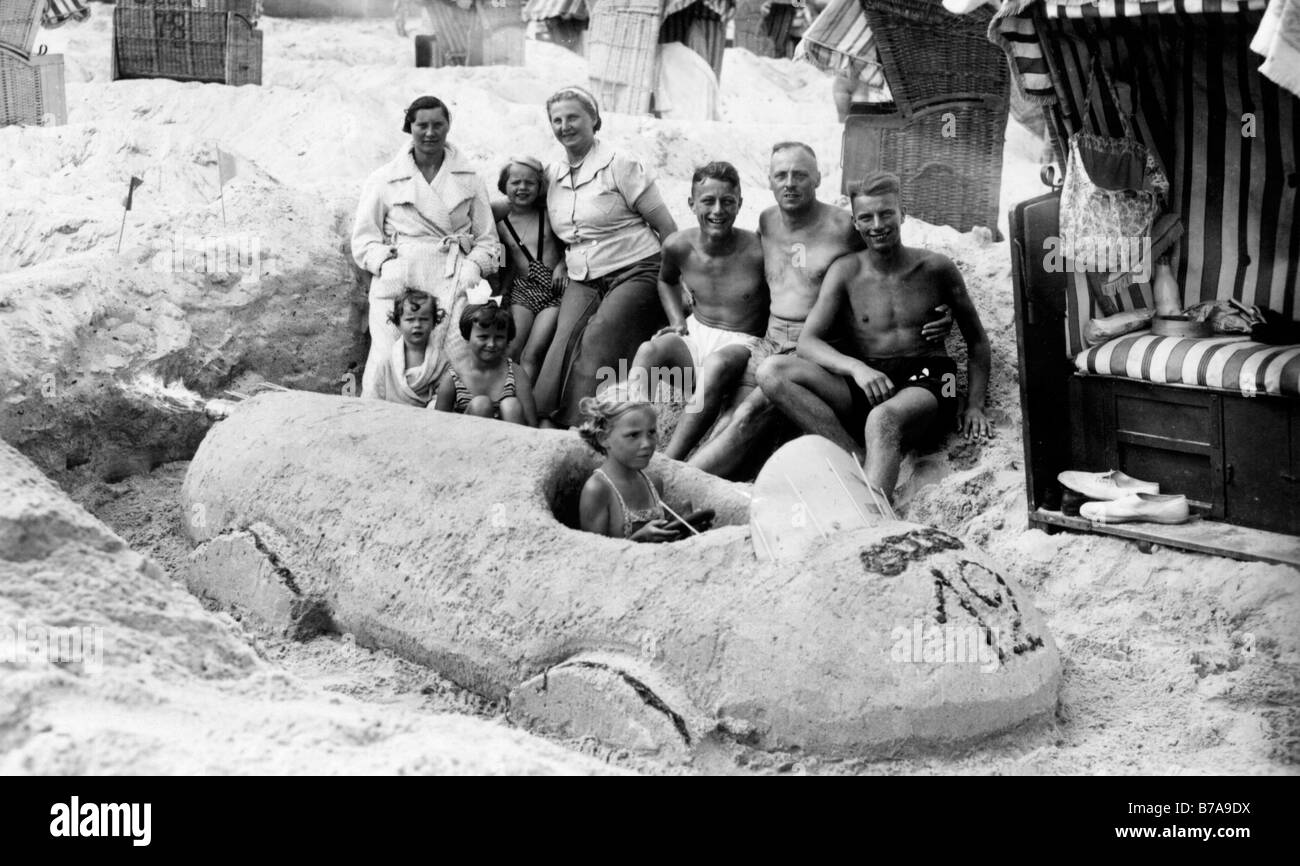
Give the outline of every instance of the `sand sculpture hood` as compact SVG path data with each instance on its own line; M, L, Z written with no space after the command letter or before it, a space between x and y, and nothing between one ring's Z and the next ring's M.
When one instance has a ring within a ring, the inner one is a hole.
M575 519L577 494L597 460L577 436L369 401L293 392L251 399L209 433L190 466L182 494L194 551L191 589L272 628L304 635L331 627L430 665L449 678L490 697L510 700L512 715L523 723L639 747L688 749L705 737L727 735L764 748L802 748L832 755L873 755L966 742L1052 712L1058 696L1059 658L1054 642L1026 594L976 548L940 530L899 522L834 534L800 563L758 562L750 545L747 489L657 457L650 471L663 477L667 502L716 508L719 527L697 538L669 545L644 545L582 533L561 521ZM986 640L978 656L962 639L975 628Z

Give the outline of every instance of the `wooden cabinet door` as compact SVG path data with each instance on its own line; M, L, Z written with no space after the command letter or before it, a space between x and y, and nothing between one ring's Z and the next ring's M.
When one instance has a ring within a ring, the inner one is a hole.
M1248 398L1225 398L1223 408L1225 502L1228 518L1231 522L1300 536L1300 406L1295 401L1262 397Z

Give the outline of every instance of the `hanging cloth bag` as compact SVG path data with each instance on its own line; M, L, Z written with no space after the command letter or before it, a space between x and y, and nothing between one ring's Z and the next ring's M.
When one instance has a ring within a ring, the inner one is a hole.
M1070 139L1060 205L1060 233L1065 253L1090 262L1089 271L1106 271L1107 251L1126 245L1133 250L1132 239L1149 238L1156 217L1160 215L1169 191L1169 180L1156 158L1134 135L1131 119L1108 77L1094 58L1083 108L1086 117L1099 78L1104 80L1122 124L1125 137L1117 138L1084 131L1076 132ZM1116 289L1122 284L1111 282Z

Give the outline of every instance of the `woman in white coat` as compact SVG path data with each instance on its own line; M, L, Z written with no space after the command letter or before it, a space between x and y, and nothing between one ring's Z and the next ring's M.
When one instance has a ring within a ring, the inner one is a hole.
M373 275L368 296L371 346L362 381L362 397L383 397L378 386L399 332L387 319L394 300L409 286L430 293L450 315L436 328L430 344L443 351L444 340L460 333L447 325L463 306L465 293L478 285L482 277L495 272L502 256L485 184L459 151L445 140L451 125L449 108L435 96L421 96L406 109L403 129L412 139L393 160L370 175L364 183L354 223L351 250L356 264Z

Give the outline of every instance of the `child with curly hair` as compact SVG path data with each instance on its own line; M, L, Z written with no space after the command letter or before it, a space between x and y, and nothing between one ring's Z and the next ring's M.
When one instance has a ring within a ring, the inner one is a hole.
M680 532L669 528L661 485L653 482L644 471L657 447L657 413L650 403L603 395L584 398L578 406L583 420L577 431L586 443L607 459L593 473L581 491L579 507L580 526L585 531L641 542L668 542L680 538Z
M399 329L401 339L393 344L384 368L376 380L376 394L380 399L423 408L433 400L438 382L447 367L446 359L440 356L436 343L432 338L436 325L443 320L445 313L430 294L408 287L402 295L395 299L387 320Z
M435 409L498 419L534 427L538 424L530 377L520 366L515 365L508 355L508 345L515 335L515 325L512 316L494 301L466 306L459 323L460 332L469 346L470 356L468 365L461 371L452 366L438 388Z

